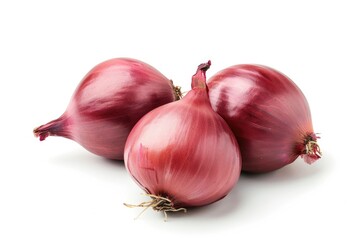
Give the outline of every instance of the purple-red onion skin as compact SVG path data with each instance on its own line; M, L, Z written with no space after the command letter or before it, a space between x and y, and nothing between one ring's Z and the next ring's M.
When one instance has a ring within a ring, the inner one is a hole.
M223 119L212 110L206 88L193 87L184 98L178 101L164 105L146 114L133 128L127 140L125 148L125 166L136 182L148 193L170 199L175 208L179 207L202 206L216 201L227 195L237 182L241 169L241 157L238 145L231 130Z
M171 81L153 67L141 61L128 58L114 58L101 63L94 67L83 79L79 84L73 95L71 100L64 114L59 118L34 130L35 135L39 136L40 140L44 140L48 136L62 136L76 141L89 151L95 154L106 158L122 160L125 142L129 133L132 128L141 117L151 110L157 107L176 100Z
M273 171L293 162L300 155L304 157L306 162L311 163L320 158L320 151L316 142L317 138L313 129L310 110L308 103L304 95L297 85L285 75L269 67L258 65L243 64L233 66L225 69L217 73L208 80L209 95L212 107L215 111L225 119L233 131L237 139L241 150L243 163L242 168L243 171L258 173ZM306 142L312 141L315 143L313 152L306 154Z

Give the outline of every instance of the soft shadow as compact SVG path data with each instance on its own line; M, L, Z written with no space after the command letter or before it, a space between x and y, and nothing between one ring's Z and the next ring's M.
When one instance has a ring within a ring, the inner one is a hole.
M78 151L71 151L67 152L64 152L50 159L52 164L55 164L59 166L64 167L71 169L75 171L79 171L84 174L88 174L97 178L112 181L117 178L127 174L127 172L125 168L124 161L114 160L104 158L100 157L88 152Z
M123 160L117 160L105 158L99 157L97 158L100 158L105 162L111 166L115 166L119 167L120 166L124 168L125 168L125 165Z
M334 163L334 159L329 156L325 155L319 160L311 165L307 164L300 158L299 158L292 163L280 169L271 172L265 173L254 173L242 172L241 175L242 178L246 178L250 180L269 183L270 182L273 184L284 182L288 182L301 181L305 179L320 178L318 177L324 176L330 172L333 168Z
M234 211L237 211L239 207L241 207L244 197L237 183L228 195L221 199L217 201L207 205L199 207L193 207L187 208L187 213L181 212L168 213L168 219L187 219L187 218L191 219L196 218L201 221L206 219L206 221L217 221L221 218L225 218L232 215Z
M268 214L272 214L285 202L289 199L294 199L304 193L311 190L314 185L319 185L325 182L325 178L329 177L335 168L335 159L325 154L322 159L311 165L306 164L299 158L293 163L279 170L263 174L251 174L243 172L240 177L239 181L229 194L222 199L206 206L200 207L188 208L186 213L180 212L168 213L168 222L184 221L199 224L204 228L211 226L215 227L220 219L229 226L233 227L240 222L256 221ZM50 160L53 164L91 175L104 181L108 181L117 184L123 180L128 174L125 168L124 161L111 160L99 157L85 151L69 151L58 155ZM156 216L160 222L164 219L164 215L158 212L148 213L154 210L150 208L139 218L148 218L144 215ZM189 230L197 231L200 226L189 226ZM138 209L140 213L143 209ZM205 226L201 222L206 222Z
M217 220L215 219L223 218L235 211L237 210L237 208L241 206L241 202L242 202L241 198L242 196L240 193L239 189L235 186L231 193L229 193L226 197L206 206L194 208L190 208L188 213L189 217L192 217L196 215L199 216L201 215L202 217Z

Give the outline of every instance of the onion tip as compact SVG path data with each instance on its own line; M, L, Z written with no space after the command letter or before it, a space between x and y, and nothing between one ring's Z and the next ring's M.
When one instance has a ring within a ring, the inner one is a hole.
M211 64L211 60L207 60L209 61L207 63L203 63L198 66L198 72L199 70L206 71L210 68Z
M39 130L39 128L41 128L41 126L37 128L36 127L33 131L35 137L38 138L39 138L40 141L42 141L46 139L50 134L49 132Z
M33 133L36 138L40 137L39 138L40 141L44 141L48 136L61 136L65 137L70 138L70 134L64 127L64 121L63 117L61 117L57 119L49 122L34 129L33 132Z
M194 89L194 88L207 89L206 80L206 71L210 68L211 64L211 63L210 59L208 62L200 64L196 72L193 76L192 79L191 88Z

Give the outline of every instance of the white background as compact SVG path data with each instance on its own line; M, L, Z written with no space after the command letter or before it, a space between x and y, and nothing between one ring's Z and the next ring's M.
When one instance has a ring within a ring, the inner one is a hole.
M1 118L0 171L0 239L120 239L140 237L163 239L238 237L242 239L325 239L331 237L335 239L359 239L359 206L360 160L357 153L359 141L359 112L360 52L360 9L355 1L188 1L90 1L14 1L0 2L0 90ZM214 204L184 213L171 214L168 222L163 222L163 214L149 210L134 221L141 209L128 209L122 202L137 203L146 199L141 190L131 179L122 163L115 163L93 155L76 143L66 139L51 137L40 143L32 134L33 128L57 117L64 111L75 88L82 78L95 64L114 57L134 57L149 63L186 90L190 89L190 80L198 64L211 59L213 64L208 73L208 77L226 67L240 63L259 63L278 69L293 79L303 91L310 103L315 131L321 133L321 146L324 154L322 159L309 167L300 158L293 164L270 174L250 176L242 175L237 185L226 198Z

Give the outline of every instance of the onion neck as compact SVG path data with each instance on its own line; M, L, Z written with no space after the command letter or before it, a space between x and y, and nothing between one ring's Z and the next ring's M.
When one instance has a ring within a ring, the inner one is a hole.
M206 71L210 68L211 64L211 63L210 59L207 63L203 63L198 66L197 72L193 75L192 79L191 88L194 89L206 89L207 92L208 90L208 88L206 84Z
M59 118L49 122L34 129L33 132L35 137L39 137L40 142L41 141L45 140L48 136L60 136L68 138L71 138L70 132L66 129L66 117L63 116L59 117Z

